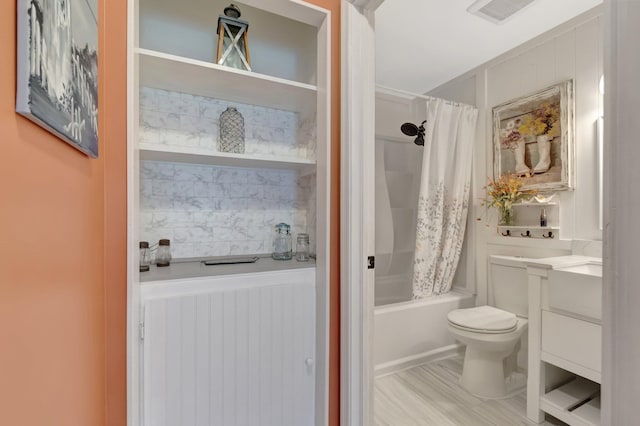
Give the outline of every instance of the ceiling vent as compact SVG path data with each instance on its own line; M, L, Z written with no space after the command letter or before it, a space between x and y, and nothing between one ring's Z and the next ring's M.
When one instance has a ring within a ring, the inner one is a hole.
M481 17L495 24L502 24L518 12L522 10L534 2L536 0L476 0L467 10L468 12Z

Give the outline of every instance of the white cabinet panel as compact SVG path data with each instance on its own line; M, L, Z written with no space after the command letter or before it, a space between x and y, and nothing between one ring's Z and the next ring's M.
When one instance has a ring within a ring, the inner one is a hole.
M181 295L179 291L153 296L148 291L144 306L145 335L143 343L144 376L143 381L143 424L150 426L196 425L218 425L223 426L246 425L301 426L314 424L315 348L315 288L312 270L288 272L289 277L280 284L274 281L278 276L246 275L247 285L233 288L227 281L239 278L212 278L205 284L198 282L198 291ZM290 274L297 274L300 279L292 279ZM185 290L191 283L185 282Z
M596 324L547 311L542 311L542 351L587 368L596 372L601 372L601 353L602 327Z

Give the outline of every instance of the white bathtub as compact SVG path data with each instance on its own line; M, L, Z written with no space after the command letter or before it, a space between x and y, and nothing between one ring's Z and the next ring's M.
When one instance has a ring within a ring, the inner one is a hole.
M440 358L459 351L463 348L457 343L447 329L447 313L454 309L474 307L475 303L475 296L452 291L446 295L436 296L419 300L415 300L376 307L374 313L374 352L373 357L376 376L384 375Z

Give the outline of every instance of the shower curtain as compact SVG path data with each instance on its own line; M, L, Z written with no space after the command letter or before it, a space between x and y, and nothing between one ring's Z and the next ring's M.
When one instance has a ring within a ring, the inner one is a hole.
M414 261L413 298L417 299L446 293L450 291L463 243L467 217L472 163L472 154L476 131L477 109L467 105L454 104L450 102L435 98L427 101L427 118L417 218L416 248Z

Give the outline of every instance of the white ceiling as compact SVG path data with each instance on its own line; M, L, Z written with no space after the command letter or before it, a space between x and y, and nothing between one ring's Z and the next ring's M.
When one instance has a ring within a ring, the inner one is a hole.
M385 0L375 13L376 37L376 80L379 85L419 93L424 93L523 43L600 4L603 0L536 0L532 5L517 13L500 26L465 11L475 0Z

